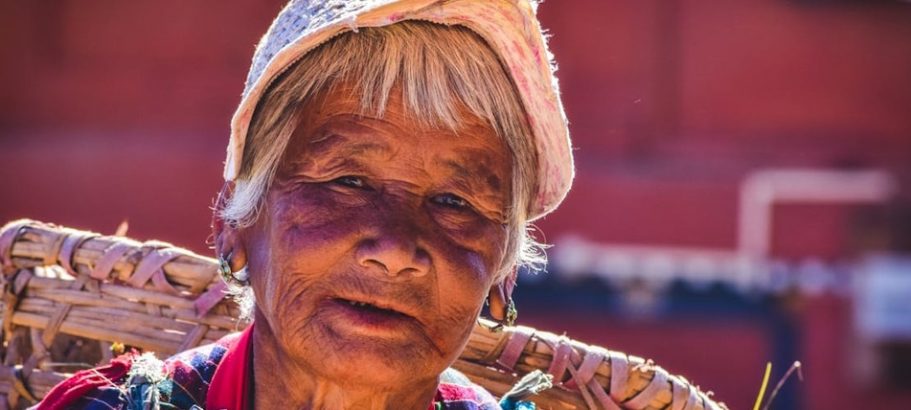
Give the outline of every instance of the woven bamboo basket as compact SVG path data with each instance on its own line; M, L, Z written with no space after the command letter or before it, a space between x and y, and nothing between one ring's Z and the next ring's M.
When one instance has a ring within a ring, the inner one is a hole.
M239 309L231 299L224 297L224 286L217 274L217 261L162 242L139 242L124 237L103 235L27 220L9 222L0 232L0 258L4 291L2 300L3 362L0 371L0 409L25 407L38 401L56 384L78 369L92 367L112 359L111 344L121 344L165 357L193 347L212 342L247 325L238 321ZM492 322L481 320L472 332L469 343L454 367L496 395L502 395L525 374L540 369L553 375L554 387L529 398L542 409L633 409L710 410L727 408L681 377L670 374L650 361L522 326L495 329Z

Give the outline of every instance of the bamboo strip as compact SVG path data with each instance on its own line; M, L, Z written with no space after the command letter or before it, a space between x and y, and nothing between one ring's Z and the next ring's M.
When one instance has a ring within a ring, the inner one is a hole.
M190 310L194 309L192 300L159 292L143 289L139 289L126 286L107 284L101 284L100 289L103 294L115 296L123 299L168 306L178 309L185 309Z
M57 294L49 298L44 297L40 294L20 299L19 311L44 311L53 310L63 302L85 301L90 300L94 305L80 304L73 307L74 311L88 310L99 314L114 315L136 318L136 320L154 322L160 320L164 323L179 323L200 324L232 330L242 330L242 324L234 316L210 314L201 318L197 317L194 311L184 309L178 310L166 307L160 310L160 316L148 315L142 304L134 302L106 299L91 299L78 297L74 298L67 294L61 295Z
M61 332L90 339L107 341L112 342L120 342L131 346L135 346L153 352L173 352L179 343L169 343L160 341L155 338L151 338L118 332L113 330L67 321L64 321L60 328ZM13 323L17 325L41 329L45 329L48 321L46 317L25 313L17 313L13 315Z
M204 289L217 275L214 259L189 254L179 256L164 267L165 273L172 282L176 285L195 290ZM29 231L34 235L24 235L29 242L23 242L17 241L13 248L13 255L19 259L17 266L24 268L42 266L44 255L50 251L53 244L62 232L58 232L49 229L45 230ZM94 264L112 244L126 242L125 238L101 236L84 242L73 254L73 266L79 273L88 274ZM133 270L139 259L135 256L140 253L142 244L134 241L128 241L136 247L116 263L113 269L115 276L120 277L128 276Z
M495 373L488 367L465 360L458 360L453 367L463 373L473 381L497 396L501 396L510 390L515 381L512 375L504 373ZM586 409L586 404L578 394L558 388L546 390L531 398L540 409Z
M93 326L104 329L118 335L110 341L124 342L131 335L141 335L167 343L182 342L185 335L197 327L197 323L193 323L147 315L124 312L102 307L84 306L73 306L70 311L66 321L87 326ZM57 306L45 300L37 300L33 298L25 298L21 303L17 314L27 314L31 317L41 317L46 323L57 310ZM210 339L218 339L236 330L234 326L221 329L211 328L206 331L205 336ZM158 352L173 354L177 350L162 351ZM67 334L66 328L60 330ZM14 316L14 323L19 324Z
M463 351L459 362L467 362L480 364L488 366L494 366L493 362L485 359L494 348L499 345L500 338L507 338L510 331L494 332L490 330L494 323L483 319L470 336L468 347ZM526 346L515 367L518 372L522 374L538 369L548 369L552 357L552 349L540 340L544 339L555 340L557 336L548 332L536 332L535 336ZM629 368L627 385L623 397L629 399L645 389L654 377L655 367L648 365L646 360L635 356L629 356ZM653 401L646 409L655 410L666 408L673 401L671 381L667 381ZM595 377L602 386L607 386L610 382L610 363L606 361L601 364ZM587 348L584 344L575 341L572 346L583 351ZM702 405L697 405L697 410L702 410Z

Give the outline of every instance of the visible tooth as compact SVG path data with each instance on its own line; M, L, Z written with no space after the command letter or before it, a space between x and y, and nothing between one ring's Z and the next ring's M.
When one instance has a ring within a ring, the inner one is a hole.
M352 301L348 301L349 304L353 306L357 305L356 304L356 302Z

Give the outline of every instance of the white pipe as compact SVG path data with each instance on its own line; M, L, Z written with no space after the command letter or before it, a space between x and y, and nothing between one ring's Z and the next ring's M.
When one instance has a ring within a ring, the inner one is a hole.
M897 188L896 182L890 174L879 170L852 171L783 169L773 169L753 172L747 176L741 184L738 229L738 250L744 257L765 258L769 255L771 244L772 213L774 205L779 203L875 203L887 201L895 192Z

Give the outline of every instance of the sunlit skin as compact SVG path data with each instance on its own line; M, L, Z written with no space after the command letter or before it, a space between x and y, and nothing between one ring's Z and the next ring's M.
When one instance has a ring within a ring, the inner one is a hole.
M403 109L399 90L394 88L383 118L358 116L359 95L342 87L306 107L255 225L244 230L224 229L216 242L220 252L232 251L232 265L248 266L256 299L254 339L255 408L351 409L426 409L436 392L439 374L459 357L502 262L507 232L504 213L509 203L512 176L510 152L488 124L468 114L457 132L422 126Z

